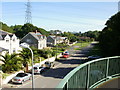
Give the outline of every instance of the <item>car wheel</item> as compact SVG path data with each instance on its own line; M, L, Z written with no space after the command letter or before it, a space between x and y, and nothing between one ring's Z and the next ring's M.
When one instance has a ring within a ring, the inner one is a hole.
M28 79L31 80L31 77Z
M41 69L40 74L42 74L44 70L42 70Z
M53 68L55 65L56 64L53 64Z

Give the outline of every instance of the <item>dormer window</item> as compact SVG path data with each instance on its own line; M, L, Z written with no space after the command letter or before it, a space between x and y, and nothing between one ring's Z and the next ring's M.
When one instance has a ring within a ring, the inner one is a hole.
M10 36L7 34L5 37L5 41L8 42L10 41Z

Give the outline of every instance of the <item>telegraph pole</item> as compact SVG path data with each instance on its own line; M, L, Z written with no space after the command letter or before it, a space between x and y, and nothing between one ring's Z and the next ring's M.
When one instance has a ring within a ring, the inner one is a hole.
M31 10L31 5L30 0L28 0L27 4L24 5L26 5L26 9L25 13L26 13L25 19L25 23L30 23L31 25L32 21Z

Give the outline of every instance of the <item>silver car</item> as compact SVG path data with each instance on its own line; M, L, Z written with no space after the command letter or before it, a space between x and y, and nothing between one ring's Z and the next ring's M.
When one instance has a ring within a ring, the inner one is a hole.
M27 73L18 73L12 80L13 83L21 83L21 84L26 81L31 79L31 74Z

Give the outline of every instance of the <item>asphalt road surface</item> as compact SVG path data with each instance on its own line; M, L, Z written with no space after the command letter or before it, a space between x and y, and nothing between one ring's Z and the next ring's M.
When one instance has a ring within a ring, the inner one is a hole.
M68 52L69 50L71 56L69 58L65 59L66 58L62 58L59 60L54 62L55 64L56 65L52 68L44 72L43 74L39 75L34 75L34 79L35 85L34 83L35 88L55 88L64 77L72 70L81 64L85 62L86 56L86 52L87 54L92 47L92 45L90 45L86 47L81 50L75 50L73 49L80 46L73 46L68 49ZM10 87L15 88L32 88L32 82L31 80L26 82L25 81L22 85L20 84L14 84L10 83L3 87L4 88Z

